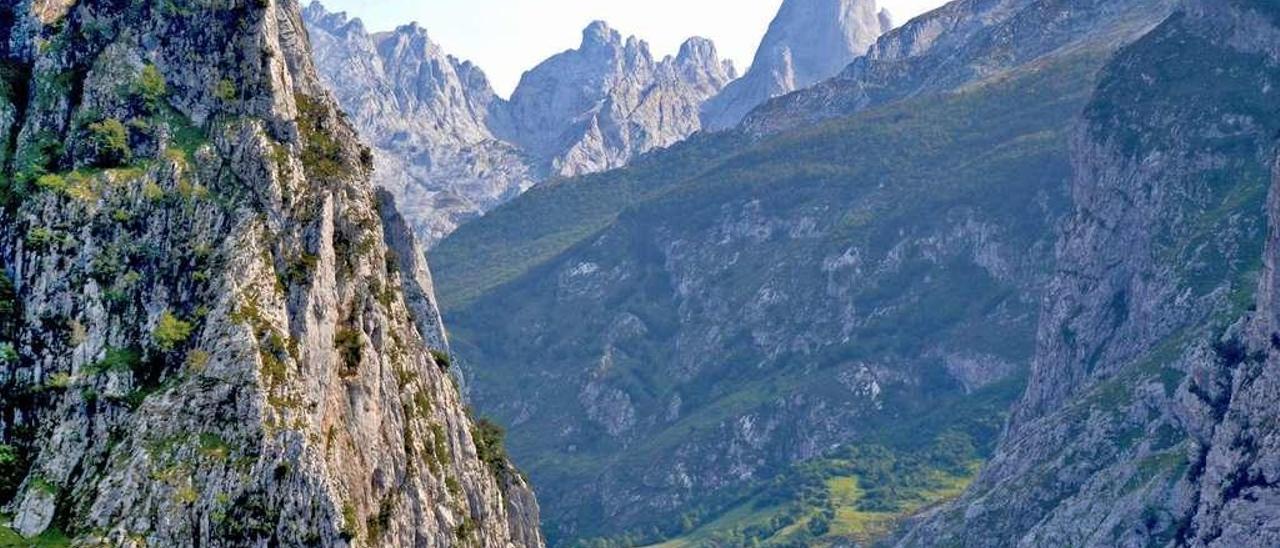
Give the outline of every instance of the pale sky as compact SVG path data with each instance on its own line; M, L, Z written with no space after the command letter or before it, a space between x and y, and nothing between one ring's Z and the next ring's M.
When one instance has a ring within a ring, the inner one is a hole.
M447 53L475 62L485 71L498 93L508 97L524 72L553 54L578 46L582 31L592 20L603 20L622 33L646 40L656 58L675 53L683 40L696 35L714 40L722 57L731 58L741 73L749 66L759 41L783 0L321 0L330 11L344 11L363 20L370 31L386 30L416 20ZM881 0L880 4L891 11L896 25L943 3L947 0Z

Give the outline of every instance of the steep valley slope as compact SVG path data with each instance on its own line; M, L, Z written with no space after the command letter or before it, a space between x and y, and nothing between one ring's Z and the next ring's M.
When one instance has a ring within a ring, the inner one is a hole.
M508 463L495 427L471 419L441 355L447 344L422 254L391 199L371 184L373 160L315 73L298 3L292 0L169 2L30 0L0 6L0 311L0 541L39 536L42 541L117 546L541 546L537 504L520 474Z
M1276 300L1280 181L1277 153L1280 142L1280 10L1274 2L1253 0L1195 0L1142 40L1124 50L1108 65L1073 140L1075 210L1058 245L1058 268L1043 308L1032 375L995 456L967 495L919 520L902 539L903 546L1273 546L1280 542L1280 483L1278 456L1277 357L1280 353Z
M1172 1L1004 0L998 3L962 0L883 36L875 48L928 39L893 67L900 79L938 81L928 93L906 85L870 101L825 102L846 110L822 123L756 130L701 135L615 171L541 186L445 239L431 254L457 354L484 367L467 367L468 385L480 406L514 427L511 445L537 484L552 542L626 545L678 537L689 543L756 540L773 546L836 543L882 536L899 517L957 493L996 445L1007 408L1018 398L1034 353L1039 304L1054 272L1056 227L1071 211L1069 145L1072 129L1095 87L1097 73L1116 50L1158 25L1172 11ZM992 42L1048 20L1072 31L1036 37L1025 55L992 58ZM986 70L944 77L980 63Z

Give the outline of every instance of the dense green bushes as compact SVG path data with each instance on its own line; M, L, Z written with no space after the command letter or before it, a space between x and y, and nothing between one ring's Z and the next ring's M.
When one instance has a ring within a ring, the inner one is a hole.
M486 418L481 418L475 422L472 432L473 439L479 458L484 462L497 474L501 474L507 472L508 458L504 442L505 431L501 426Z
M343 365L344 374L348 375L353 374L359 369L362 361L362 339L359 331L351 328L340 328L335 336L335 347L338 351Z
M164 311L152 333L153 342L162 350L166 352L173 351L186 342L193 332L193 325L178 318L168 311Z
M135 85L134 93L151 112L157 112L162 109L167 92L167 84L156 66L148 65L143 68Z
M430 354L437 365L439 367L446 370L451 368L452 364L452 358L447 352L436 349L431 349Z
M18 300L14 285L12 281L3 269L3 265L0 263L0 333L8 325L15 320L18 309Z
M132 153L129 147L127 130L122 122L116 119L106 119L87 125L84 138L86 149L86 158L93 167L110 168L127 165L132 158Z
M7 501L11 500L19 487L26 474L27 464L18 449L10 445L0 443L0 501Z

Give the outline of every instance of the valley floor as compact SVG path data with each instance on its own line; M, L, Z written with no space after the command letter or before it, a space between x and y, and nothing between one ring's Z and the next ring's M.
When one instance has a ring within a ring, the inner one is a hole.
M769 492L763 492L739 502L719 517L678 537L647 548L691 548L705 546L839 546L849 542L868 545L891 534L901 520L922 510L958 497L975 478L982 463L975 461L958 470L927 469L893 470L911 480L868 477L867 473L850 472L858 465L848 459L832 459L806 465L797 478L787 478L783 481L802 483L794 496L780 501Z

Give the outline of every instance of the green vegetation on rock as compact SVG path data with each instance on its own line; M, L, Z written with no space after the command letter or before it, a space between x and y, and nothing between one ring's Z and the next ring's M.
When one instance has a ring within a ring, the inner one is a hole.
M33 538L29 539L23 537L9 527L7 518L0 516L0 547L11 548L63 548L71 546L71 540L58 529L52 528Z
M88 160L93 167L110 168L123 166L132 160L132 153L129 146L127 130L122 122L117 119L106 119L86 125L86 141Z
M481 418L474 421L474 426L472 430L472 434L477 453L481 460L488 465L495 474L501 474L507 472L508 462L508 457L505 445L505 431L501 426L486 418Z
M435 349L431 349L430 353L434 362L441 368L446 370L452 368L452 358L448 353L442 350Z
M295 97L299 109L298 123L304 142L301 161L309 176L322 180L332 180L346 176L352 172L348 158L343 157L343 146L335 140L332 134L324 130L325 118L330 111L315 99L298 93Z
M167 94L167 85L163 76L155 65L148 64L143 68L135 85L135 92L148 108L154 112L159 110L163 107L165 98Z
M189 339L194 329L192 323L181 320L166 309L159 319L152 333L152 339L161 350L167 352L175 350Z

